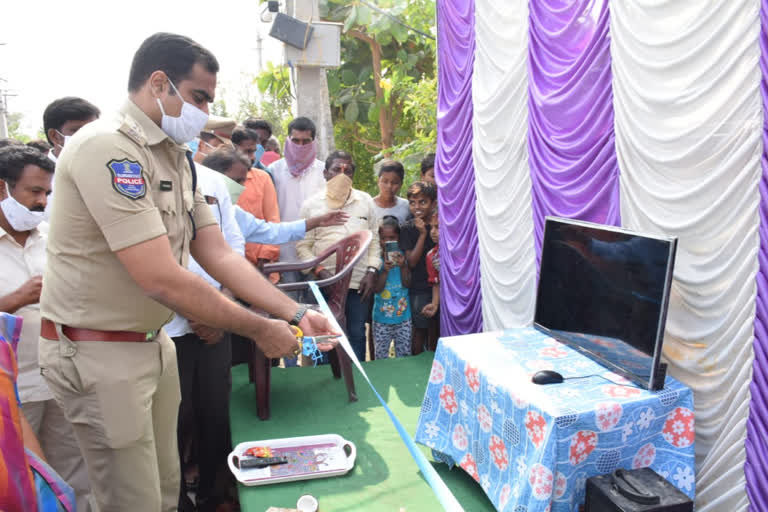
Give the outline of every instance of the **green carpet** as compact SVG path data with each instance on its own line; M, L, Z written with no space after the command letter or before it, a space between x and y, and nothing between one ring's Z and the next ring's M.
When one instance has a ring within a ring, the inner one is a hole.
M255 392L247 377L247 365L234 367L231 412L231 427L234 444L254 440L335 433L356 444L357 456L354 469L344 476L255 487L240 486L241 507L244 512L264 512L269 506L294 508L300 495L312 494L319 500L320 512L360 511L417 512L441 511L441 507L382 407L358 371L354 370L359 402L348 403L343 380L334 380L329 367L272 369L272 418L262 422L256 417ZM410 433L414 433L434 353L425 353L419 356L366 363L364 367L378 391ZM432 463L467 512L494 511L493 507L479 485L459 467L449 471L444 463ZM419 446L430 460L429 449Z

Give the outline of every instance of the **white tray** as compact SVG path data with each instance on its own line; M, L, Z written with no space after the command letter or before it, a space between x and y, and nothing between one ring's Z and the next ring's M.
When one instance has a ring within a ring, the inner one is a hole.
M247 486L256 486L284 482L337 476L345 474L353 468L356 456L356 446L335 433L322 435L245 442L238 444L228 456L228 464L231 471L239 482ZM235 458L239 458L251 447L269 447L275 456L287 456L289 460L288 464L277 465L264 468L253 468L242 470L235 464ZM346 452L345 447L350 448L350 454Z

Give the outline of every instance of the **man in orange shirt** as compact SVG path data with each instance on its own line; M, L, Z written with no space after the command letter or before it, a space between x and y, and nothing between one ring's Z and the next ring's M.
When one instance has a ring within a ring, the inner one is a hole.
M280 216L275 188L268 173L256 168L252 168L246 177L245 188L236 203L244 210L251 213L254 217L274 223L280 223ZM246 258L260 269L266 263L274 262L278 260L280 252L278 245L267 245L248 243L246 247ZM277 282L278 275L274 275L269 277L273 284Z

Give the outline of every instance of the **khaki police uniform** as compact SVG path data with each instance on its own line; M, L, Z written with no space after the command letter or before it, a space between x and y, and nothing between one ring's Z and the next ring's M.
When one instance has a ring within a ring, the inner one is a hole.
M131 101L127 101L116 118L96 121L82 128L59 157L55 179L56 192L47 249L48 259L41 301L41 316L55 325L55 335L40 335L39 358L42 373L73 426L87 464L97 511L144 511L175 510L179 497L180 475L176 431L180 395L175 347L161 327L172 318L172 311L148 297L132 279L114 252L166 234L178 263L186 269L193 230L192 218L197 229L217 223L198 188L193 194L193 178L183 147L175 143ZM70 328L147 333L147 342L78 341Z

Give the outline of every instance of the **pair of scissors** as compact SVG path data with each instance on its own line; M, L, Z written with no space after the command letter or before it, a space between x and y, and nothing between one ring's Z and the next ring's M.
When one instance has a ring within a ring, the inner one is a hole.
M311 337L305 337L302 330L297 326L290 326L298 342L298 347L294 351L294 355L297 356L301 353L306 356L311 357L316 365L318 360L322 358L322 354L317 347L317 342L327 341L326 340L338 338L338 335L323 335Z

